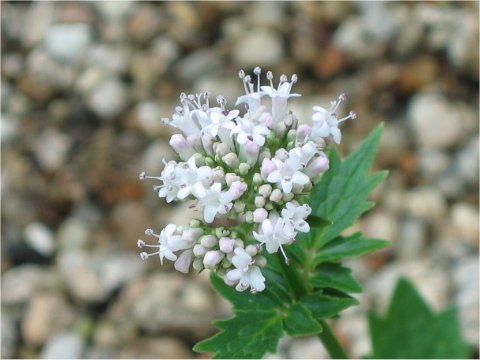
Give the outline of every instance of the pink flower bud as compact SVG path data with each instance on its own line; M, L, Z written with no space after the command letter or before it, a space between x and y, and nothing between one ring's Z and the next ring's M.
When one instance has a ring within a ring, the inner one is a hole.
M221 237L219 241L219 247L222 252L226 253L230 253L232 252L234 248L235 240L227 237Z
M254 222L258 223L262 223L268 216L268 212L263 208L257 208L253 213L253 218Z
M321 152L317 155L317 156L313 158L305 169L304 168L304 173L312 179L319 175L319 174L328 170L329 166L329 161L325 153Z
M206 248L199 244L198 244L193 247L193 254L197 257L201 257L205 255L207 251Z
M259 147L255 142L249 141L240 147L239 156L240 160L247 163L252 166L257 162L260 149L260 145Z
M312 130L311 126L310 126L306 124L302 124L298 126L297 133L297 141L302 142L304 142L307 136L310 136Z
M271 194L272 190L272 186L269 184L265 184L260 186L258 191L260 195L261 195L266 198L267 197Z
M180 272L184 273L188 273L189 268L193 260L193 251L194 250L191 249L184 251L177 259L174 264L175 269Z
M193 148L193 149L198 148L202 145L201 144L200 138L198 134L192 134L188 136L186 140L187 140L188 145Z
M182 240L184 240L187 242L192 243L196 241L203 233L202 229L198 228L188 228L184 230L182 234Z
M265 158L262 163L261 170L261 176L265 181L270 174L271 173L276 170L276 166L275 165L272 161L271 159Z
M239 160L236 154L232 152L231 152L226 155L222 157L223 162L228 166L231 168L237 168L239 164Z
M214 235L206 235L202 237L200 241L201 245L207 248L211 248L217 245L218 243L218 238Z
M224 257L224 255L221 251L217 250L211 250L213 251L208 251L205 255L203 261L205 268L209 269L213 269L221 262Z
M202 145L207 154L208 154L211 156L215 155L214 154L213 147L213 143L214 137L209 133L207 132L201 135L201 139Z
M273 202L277 203L281 201L283 195L280 189L274 189L271 194L270 196L270 200Z
M232 182L240 181L241 179L239 176L233 173L228 173L225 175L225 179L227 186L230 186L234 183Z
M261 208L265 206L266 201L264 197L262 196L256 196L254 200L254 203L257 208Z
M228 191L232 196L234 201L239 198L240 198L247 189L247 185L243 182L239 181L236 181L232 183L229 190Z
M279 148L275 153L275 157L283 162L289 158L289 155L285 148Z
M216 154L222 157L226 155L231 152L231 151L227 144L223 143L219 143L216 147L215 150Z
M273 118L269 112L263 112L261 116L259 118L259 122L262 123L269 128L272 129L275 123Z
M181 134L173 134L169 142L170 146L177 152L182 160L186 160L192 156L195 152L193 148L189 143L188 145L187 139Z
M214 182L218 182L222 183L224 181L225 177L225 171L224 173L223 169L217 169L213 171L212 180L213 178Z

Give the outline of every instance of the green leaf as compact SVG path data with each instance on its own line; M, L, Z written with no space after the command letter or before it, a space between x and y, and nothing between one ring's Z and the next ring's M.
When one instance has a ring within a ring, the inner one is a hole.
M334 148L330 152L330 168L323 176L321 180L314 188L310 197L309 203L312 208L312 215L332 221L332 225L323 229L315 238L316 247L321 247L337 237L341 232L353 224L360 215L372 207L373 203L366 201L368 195L387 175L386 171L377 172L370 175L368 173L372 165L378 144L383 128L383 124L379 124L370 134L356 151L351 154L342 162Z
M307 219L308 224L312 227L324 227L332 224L332 222L330 220L324 219L320 217L314 215L310 215Z
M322 328L312 315L310 311L306 306L301 303L295 303L290 309L290 313L284 320L284 327L287 334L291 336L306 336L315 334L320 332Z
M448 309L438 314L433 313L427 304L409 281L402 278L397 283L388 311L384 317L369 313L369 322L373 351L372 358L469 358L469 347L462 340L455 309Z
M345 294L339 293L335 296L325 294L320 291L307 295L302 298L300 302L306 306L311 312L313 316L317 319L323 319L330 318L335 316L341 311L351 306L359 304L357 300Z
M363 237L361 233L356 233L346 237L340 236L330 242L321 249L319 255L315 257L314 262L317 264L329 261L335 261L343 258L363 255L382 248L390 244L389 242L384 240L368 238Z
M318 288L331 288L346 292L361 292L362 288L355 278L351 274L351 269L344 267L337 263L323 263L316 268L314 275L310 279L311 284Z
M222 330L212 337L202 341L195 345L193 350L199 352L210 352L215 353L213 358L261 358L268 352L275 353L279 339L283 336L283 330L282 317L277 313L273 311L257 312L259 311L248 311L244 312L239 312L232 318L228 320L214 322L214 325Z

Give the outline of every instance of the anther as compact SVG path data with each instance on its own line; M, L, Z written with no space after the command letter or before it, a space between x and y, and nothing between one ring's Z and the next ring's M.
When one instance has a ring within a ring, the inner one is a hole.
M357 115L355 111L350 111L349 115L353 120L357 118Z
M253 71L257 76L261 74L261 68L257 66L258 67L255 67Z
M245 73L244 70L240 70L239 73L239 78L242 79L245 77Z
M154 235L154 231L151 229L146 229L145 231L145 235L149 236L153 236Z
M137 242L137 245L139 248L143 248L146 244L143 240L139 239Z
M146 260L147 260L149 256L148 253L144 252L141 252L140 254L140 258L145 261Z
M146 176L145 172L141 172L139 175L139 179L142 180L143 180L147 177Z

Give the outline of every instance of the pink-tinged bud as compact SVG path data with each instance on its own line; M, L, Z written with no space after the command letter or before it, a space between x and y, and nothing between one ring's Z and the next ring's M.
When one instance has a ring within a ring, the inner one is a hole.
M329 167L329 162L328 158L325 154L324 152L320 152L313 158L305 169L304 168L304 173L312 179L316 177L321 173L326 171Z
M187 140L188 145L193 148L193 149L198 148L202 145L201 144L200 138L198 134L192 134L188 136L186 140Z
M256 196L254 200L254 203L257 208L261 208L265 206L266 200L263 196Z
M276 166L275 165L271 159L265 158L262 163L261 170L261 175L264 180L268 179L267 178L270 174L271 173L276 170Z
M260 267L265 267L267 265L267 261L265 257L260 255L256 256L254 260L255 260L255 265L259 266Z
M239 181L236 181L232 183L229 190L228 189L228 193L232 195L234 201L235 200L239 198L240 198L247 189L247 185L243 182Z
M217 145L215 149L215 153L221 157L225 156L226 155L231 152L231 150L228 146L228 145L222 142Z
M272 186L269 184L265 184L260 186L258 191L260 195L261 195L266 198L271 194L272 190Z
M200 243L203 246L207 248L211 248L217 245L218 243L218 238L214 235L206 235L201 238Z
M240 163L238 158L236 154L232 152L231 152L226 155L222 157L223 162L228 166L235 169L238 168L239 163Z
M312 130L311 126L310 126L306 124L302 124L298 126L297 133L297 141L301 142L302 143L304 142L307 136L310 136Z
M235 239L233 239L226 237L222 237L219 241L219 247L222 252L226 253L230 253L233 251L235 243Z
M247 245L245 249L245 252L252 257L255 257L253 256L257 255L259 247L258 249L257 245L249 244L251 245Z
M223 260L224 256L224 255L221 251L217 250L211 250L213 251L208 251L205 255L203 261L203 265L208 269L213 269Z
M225 175L225 179L227 186L231 186L234 182L239 181L242 179L237 175L233 173L228 173Z
M211 156L215 155L214 154L213 147L213 143L214 137L209 133L207 132L201 135L201 139L202 145L207 154L208 154Z
M187 241L185 242L191 243L195 242L203 233L203 230L199 228L188 228L184 230L182 234L182 240Z
M272 129L275 123L273 118L269 112L263 112L258 121L261 123L262 123L269 128Z
M181 134L173 134L169 142L170 146L177 152L182 160L188 160L195 152L192 146L188 143L186 138Z
M184 251L177 259L174 264L175 269L180 272L184 273L188 273L189 269L190 266L193 260L193 251L194 250L191 249Z
M262 223L268 216L268 212L263 208L257 208L253 213L253 218L254 222L258 223Z
M193 254L197 257L201 257L205 255L207 251L207 249L201 245L199 244L198 244L193 247Z
M275 157L283 162L289 158L289 155L287 150L283 148L279 148L275 153Z
M270 196L270 200L273 202L277 203L281 201L283 195L280 189L274 189L271 194Z
M223 169L217 169L213 171L213 173L212 178L214 182L216 182L223 183L223 182L225 179L225 171L224 173Z

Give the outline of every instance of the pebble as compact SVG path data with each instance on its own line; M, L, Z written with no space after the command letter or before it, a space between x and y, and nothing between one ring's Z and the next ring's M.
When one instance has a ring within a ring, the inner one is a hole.
M16 321L3 307L2 311L1 322L1 354L2 358L6 359L11 358L15 358L15 352L19 338Z
M52 128L47 128L37 135L33 143L34 155L44 171L57 171L65 162L68 156L68 153L72 145L72 141L70 137Z
M128 104L128 90L125 84L116 77L110 77L100 82L94 89L87 99L87 103L91 110L99 117L106 120L111 120L120 114L125 109Z
M411 215L432 223L434 223L442 221L443 217L446 213L447 209L447 205L444 196L437 189L430 187L418 187L411 190L406 194L405 205L407 212Z
M418 171L423 177L429 180L434 180L441 174L446 171L450 164L450 157L445 151L428 148L419 149L417 161L417 165Z
M119 21L124 19L133 11L136 6L134 2L130 1L123 1L121 2L95 2L94 4L97 9L103 18L104 18L108 21Z
M92 232L88 223L82 219L78 217L69 217L61 224L58 230L57 235L57 240L58 246L62 249L85 249L91 244L92 238Z
M66 287L75 300L82 303L99 303L105 301L108 297L108 291L102 285L97 272L93 266L94 261L91 255L85 251L70 249L67 251L60 251L57 257L57 265Z
M162 110L158 102L150 100L150 101L139 102L136 106L134 110L135 118L144 134L151 138L155 138L161 135L165 134L165 128L169 126L161 122L161 118L165 116L164 110Z
M295 359L326 359L330 357L327 351L321 342L317 337L308 337L306 338L294 338L290 345L289 352L290 358Z
M47 32L45 38L45 46L49 54L58 61L70 64L78 63L84 56L92 40L92 30L90 25L81 23L73 24L64 23L66 24L56 24L50 27Z
M12 143L16 139L17 139L20 133L20 129L19 122L17 118L9 114L2 113L0 117L0 126L2 130L0 134L0 141L3 146L7 144Z
M237 78L227 78L208 75L206 76L202 76L198 78L193 85L194 91L197 93L208 91L211 95L210 104L214 103L216 95L223 95L227 101L227 107L232 108L236 102L237 98L244 93L244 90L241 81Z
M22 320L21 328L23 341L29 346L35 347L43 345L51 336L69 326L74 322L75 315L73 310L60 293L43 293L32 298L30 303Z
M360 311L354 308L350 308L343 312L340 318L336 322L334 331L340 339L345 339L348 346L348 352L351 357L359 359L371 353L371 342L369 334L368 322L366 317L364 314L365 308Z
M157 140L153 142L147 147L142 156L141 163L141 167L140 172L144 170L146 174L150 174L156 176L160 174L164 167L163 159L167 160L174 159L176 155L171 147L164 141ZM154 194L151 187L152 183L145 182L148 193L154 196Z
M269 29L260 27L251 30L239 39L232 50L232 59L239 67L252 68L256 66L265 67L271 67L277 65L282 61L284 56L283 41L279 33Z
M152 358L161 359L165 358L174 359L185 359L192 358L192 354L181 341L173 337L164 336L159 338L152 338L142 339L132 345L126 347L119 352L119 358L128 358L133 359L144 358Z
M471 256L467 258L463 257L453 270L453 279L455 291L455 302L458 307L462 332L465 340L477 347L479 346L479 261L478 256Z
M404 220L398 225L399 230L398 239L394 244L395 248L395 253L401 260L407 260L420 257L423 253L427 238L427 227L424 221L412 217Z
M414 133L416 141L420 147L425 147L435 149L443 149L448 148L460 141L464 134L463 119L460 117L455 108L444 96L437 94L425 94L421 93L414 96L411 100L408 107L408 121Z
M174 72L179 78L188 83L193 81L206 74L212 74L218 69L222 67L221 58L220 60L219 54L211 49L202 49L193 52L179 60L174 67Z
M466 203L455 203L450 210L451 228L452 226L451 232L469 244L474 248L478 249L479 245L479 222L480 216L478 206L474 206Z
M28 302L40 290L44 289L47 285L48 275L46 269L37 265L26 264L11 268L2 274L1 293L2 304L7 305L20 305Z
M106 256L98 257L94 257L98 265L94 266L98 268L97 275L100 283L104 289L110 293L118 289L122 286L134 280L146 271L146 263L140 260L138 253L130 253L122 252L120 253L112 253Z
M87 63L92 66L97 66L107 70L113 73L125 73L128 69L131 58L131 48L127 45L112 45L98 44L100 45L91 46L87 54L86 59Z
M390 241L395 242L397 235L397 222L394 216L388 212L383 209L379 210L372 211L361 220L361 227L364 232L366 236L374 238L382 239L386 239Z
M458 173L465 184L472 186L478 187L479 179L479 138L480 137L476 136L468 142L466 146L459 151L455 156L455 158L453 161Z
M28 47L32 47L40 43L45 39L45 36L50 26L55 20L56 5L52 2L39 2L37 3L32 3L28 10L24 19L24 23L28 26L22 26L21 40L24 46Z
M45 224L38 222L34 222L26 226L24 230L24 237L27 244L39 253L47 257L51 256L55 250L54 236L52 232Z
M132 310L135 321L139 324L140 328L149 333L172 331L183 333L190 333L196 338L203 337L211 332L211 322L214 317L215 311L215 302L212 301L211 295L205 286L201 286L198 282L190 280L188 277L174 273L156 273L151 276L139 295L134 304Z
M124 247L134 249L136 249L136 241L144 236L145 230L152 227L156 230L151 216L146 207L141 202L127 202L125 201L118 204L112 209L111 218L114 228L117 232ZM161 158L157 160L161 163Z
M50 338L43 348L41 352L39 357L42 359L79 359L83 358L83 354L85 346L85 342L83 338L78 334L72 331L65 331L60 333L56 334Z

